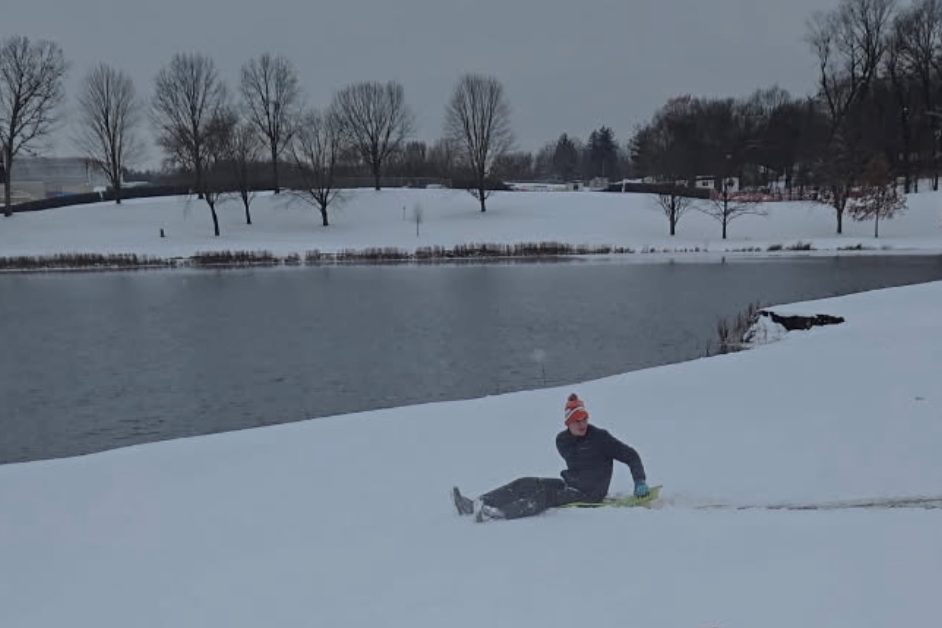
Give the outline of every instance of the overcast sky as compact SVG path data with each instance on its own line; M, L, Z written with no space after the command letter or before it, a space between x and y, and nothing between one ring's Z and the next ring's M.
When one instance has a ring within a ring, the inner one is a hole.
M229 85L235 86L242 63L265 51L287 55L297 66L309 104L325 106L334 91L351 81L396 79L404 85L407 100L416 113L418 138L432 141L441 134L444 105L459 74L470 71L494 74L504 83L513 111L513 124L519 149L535 150L564 131L582 137L602 124L612 127L623 144L637 124L646 120L669 97L682 94L739 96L775 83L801 96L814 89L814 60L803 38L806 20L816 9L831 8L835 0L165 0L0 0L0 38L15 34L58 41L71 65L68 87L70 104L80 78L100 60L130 72L140 93L149 99L155 74L176 52L191 51L212 55Z

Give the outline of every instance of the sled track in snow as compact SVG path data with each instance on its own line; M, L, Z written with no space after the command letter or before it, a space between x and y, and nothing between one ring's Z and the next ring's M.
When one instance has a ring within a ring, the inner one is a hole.
M758 505L707 504L695 506L696 509L705 510L773 510L808 511L858 509L920 509L927 510L942 509L942 496L934 497L918 497L880 498L810 503L778 503Z

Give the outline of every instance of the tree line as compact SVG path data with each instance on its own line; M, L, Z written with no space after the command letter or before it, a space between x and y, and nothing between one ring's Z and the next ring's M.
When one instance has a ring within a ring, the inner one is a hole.
M754 211L754 206L730 195L726 183L734 176L749 188L828 203L834 210L839 234L845 214L872 216L874 194L887 196L885 217L901 205L888 188L899 178L905 191L918 191L920 177L930 177L933 189L938 189L942 116L942 0L915 0L905 7L894 0L842 0L835 9L813 15L804 37L817 61L817 88L812 96L794 97L778 87L758 90L747 98L702 98L686 95L670 99L620 147L612 128L601 125L584 141L564 133L535 152L514 150L509 101L502 84L491 76L465 75L458 80L446 105L443 137L430 145L413 139L414 117L399 82L362 82L337 90L329 106L320 111L304 105L296 67L284 56L264 54L244 64L235 91L224 84L212 59L202 54L177 54L158 72L150 100L139 98L130 75L103 63L87 74L79 90L76 146L106 175L120 203L122 175L141 152L140 127L150 121L164 157L164 171L183 178L210 209L218 233L215 205L222 194L239 193L249 223L252 191L262 184L279 193L287 176L291 189L319 210L324 225L341 176L368 176L378 190L384 176L450 179L476 196L482 212L497 181L642 177L667 185L668 193L661 201L673 232L690 203L681 186L694 184L698 176L716 176L720 206L710 208L725 232L730 220ZM64 96L65 58L58 44L14 36L0 42L0 168L5 187L5 211L9 216L11 164L55 129Z
M266 182L275 193L281 192L285 168L291 176L292 191L319 209L324 226L328 225L328 207L337 194L338 174L368 172L377 191L389 169L403 171L420 164L423 176L433 171L440 176L460 174L485 212L495 164L513 145L509 103L502 84L494 77L475 74L460 76L445 109L445 137L429 152L422 144L407 141L414 128L414 116L405 99L403 86L395 81L354 83L336 91L329 106L320 111L304 104L296 67L285 57L265 53L243 65L235 93L225 84L210 56L179 52L157 73L150 102L140 98L130 75L103 62L86 75L80 85L74 145L106 176L117 203L121 203L123 176L142 152L141 125L149 119L164 157L164 171L183 178L211 212L215 235L220 235L216 206L222 195L237 194L244 204L246 223L251 224L250 204L263 167L271 169ZM64 96L63 84L67 66L62 49L55 43L14 36L0 42L0 174L5 185L4 213L11 216L11 183L13 162L58 128Z
M817 62L816 91L812 96L795 98L778 87L760 90L745 99L680 96L667 101L632 137L629 148L635 174L670 183L692 181L699 175L713 175L722 183L733 176L753 189L766 190L783 181L783 188L776 191L788 198L812 198L833 207L837 233L842 233L844 213L860 219L875 218L875 230L881 217L889 217L902 207L896 182L907 192L918 192L920 179L928 178L934 191L939 186L942 85L942 0L917 0L906 6L891 0L842 0L834 10L816 13L808 22L805 39Z

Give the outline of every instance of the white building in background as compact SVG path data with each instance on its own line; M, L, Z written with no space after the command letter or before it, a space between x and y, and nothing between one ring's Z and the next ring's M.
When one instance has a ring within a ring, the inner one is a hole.
M13 160L12 173L11 197L13 204L63 195L103 191L109 186L108 181L104 174L87 159L79 157L21 157ZM3 197L3 186L0 182L0 204Z
M718 192L722 191L723 181L723 177L712 175L698 175L695 179L695 185L696 189L714 190ZM738 177L731 176L726 179L728 193L738 192L740 188L740 182Z

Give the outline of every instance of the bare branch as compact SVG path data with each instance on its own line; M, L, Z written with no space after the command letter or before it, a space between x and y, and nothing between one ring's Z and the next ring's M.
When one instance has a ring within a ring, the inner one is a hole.
M888 32L890 28L895 0L842 0L837 8L827 13L817 13L808 23L808 33L806 38L818 58L819 74L819 89L827 106L835 130L844 121L850 109L866 92L875 77L886 50Z

